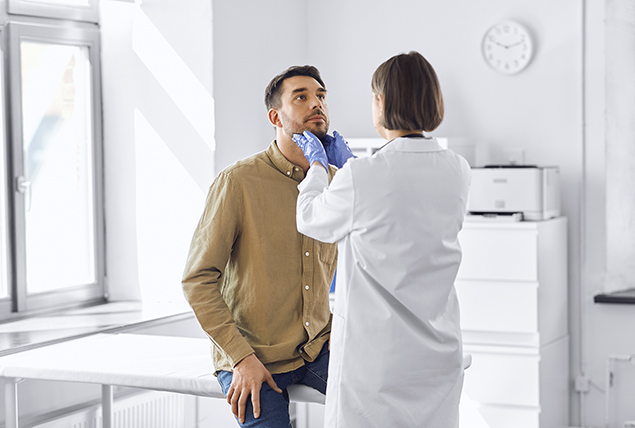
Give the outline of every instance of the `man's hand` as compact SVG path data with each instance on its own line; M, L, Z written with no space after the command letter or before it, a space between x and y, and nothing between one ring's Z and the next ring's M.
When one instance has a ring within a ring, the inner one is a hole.
M273 389L277 392L282 393L282 391L277 385L273 379L271 374L253 353L238 363L234 368L232 380L230 387L227 394L227 401L232 407L233 414L243 423L245 419L246 404L250 394L253 407L254 417L258 418L260 414L260 391L263 383L265 382Z

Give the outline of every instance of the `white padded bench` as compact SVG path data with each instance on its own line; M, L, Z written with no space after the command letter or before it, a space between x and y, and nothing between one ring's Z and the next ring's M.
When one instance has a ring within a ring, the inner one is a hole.
M103 428L112 428L113 386L120 386L220 398L224 398L219 384L215 376L211 358L210 341L206 339L132 334L98 334L0 357L0 378L5 382L5 411L7 428L18 428L18 383L23 379L31 379L102 384ZM324 403L325 396L314 389L303 385L292 385L288 390L292 403Z

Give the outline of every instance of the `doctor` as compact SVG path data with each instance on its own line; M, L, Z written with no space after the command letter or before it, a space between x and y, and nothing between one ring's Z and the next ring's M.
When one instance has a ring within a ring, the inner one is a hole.
M325 427L333 428L408 427L453 428L458 426L458 407L463 382L462 349L458 303L453 283L461 260L461 251L457 236L464 220L470 175L469 165L462 157L441 147L436 139L423 135L438 127L443 117L443 100L436 74L431 65L417 51L392 57L378 67L372 78L372 116L376 131L389 142L371 157L348 160L328 185L327 156L319 140L309 132L294 135L294 139L312 165L299 187L300 192L297 201L297 227L301 233L324 242L338 242L338 268L333 319ZM352 154L340 136L330 143L341 157L350 158Z

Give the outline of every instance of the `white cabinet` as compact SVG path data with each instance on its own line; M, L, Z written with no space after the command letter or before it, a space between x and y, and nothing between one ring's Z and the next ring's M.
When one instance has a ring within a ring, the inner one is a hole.
M563 217L545 221L506 223L494 222L466 221L460 235L463 257L456 284L461 311L461 322L465 352L472 354L473 364L465 373L464 399L474 402L480 417L492 428L548 428L568 426L568 382L567 275L567 221ZM463 426L471 426L461 415Z

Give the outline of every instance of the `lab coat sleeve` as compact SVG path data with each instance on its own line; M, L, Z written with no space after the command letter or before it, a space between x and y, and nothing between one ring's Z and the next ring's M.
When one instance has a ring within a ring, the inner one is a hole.
M316 166L310 168L304 180L298 185L299 195L297 200L296 223L299 232L314 239L328 243L334 243L343 238L353 230L354 197L354 191L351 166L347 164L338 171L329 185L327 173L324 168Z
M193 237L182 281L184 293L194 312L201 326L213 343L227 355L234 366L254 351L240 332L221 293L221 287L224 279L225 269L231 253L234 242L241 231L242 211L242 201L241 194L227 174L221 173L212 185L207 198L205 209Z

